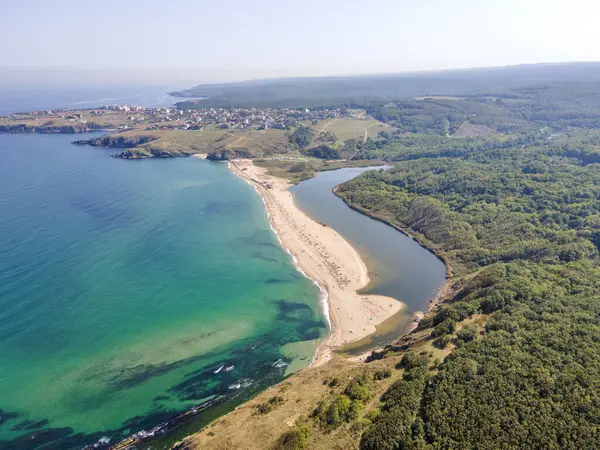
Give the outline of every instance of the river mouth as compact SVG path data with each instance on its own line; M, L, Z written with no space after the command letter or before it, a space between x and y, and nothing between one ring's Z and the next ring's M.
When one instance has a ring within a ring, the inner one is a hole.
M347 344L336 351L342 355L351 357L361 355L374 349L382 347L398 339L401 335L406 333L410 325L414 320L412 316L408 314L404 308L375 327L376 331L370 335L356 341Z
M335 187L369 170L387 169L389 166L362 168L348 168L318 173L314 178L302 182L290 189L298 207L316 221L334 229L355 248L365 263L369 272L370 283L358 293L382 295L394 298L404 303L406 307L377 326L375 333L359 340L345 345L339 351L343 354L355 356L390 343L409 330L415 312L427 310L429 303L446 280L446 267L439 258L409 237L390 226L354 210L334 193Z

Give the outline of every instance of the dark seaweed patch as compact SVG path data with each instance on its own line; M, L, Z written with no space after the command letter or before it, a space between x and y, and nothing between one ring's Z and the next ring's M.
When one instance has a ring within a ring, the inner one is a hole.
M277 278L268 278L266 281L267 284L278 284L289 283L293 281L291 280L281 279Z
M210 393L217 393L216 391L220 392L224 389L215 389L210 387L220 380L215 375L213 370L203 370L197 372L195 375L191 376L186 380L176 385L169 389L169 392L175 393L180 400L192 400L197 399Z
M86 381L101 379L107 384L106 392L114 392L135 387L154 377L162 375L168 372L188 364L194 363L204 357L196 355L191 357L176 361L171 363L149 364L141 364L133 367L121 368L114 368L110 367L107 369L99 365L87 371L84 378Z
M241 202L230 202L214 201L210 201L201 208L202 212L210 214L226 214L234 212L236 213L241 211L246 205Z
M129 213L126 209L119 206L115 203L107 203L103 197L102 201L94 192L86 192L83 196L74 198L71 201L72 206L88 215L99 228L113 228L117 227L121 224L130 222Z
M113 445L121 439L142 429L149 429L164 422L177 424L181 420L204 424L219 411L224 411L257 393L266 386L282 379L283 369L273 364L283 358L278 348L292 341L317 339L324 327L323 321L315 320L314 310L304 303L281 299L273 302L277 309L278 324L276 328L258 337L238 342L230 348L188 358L168 364L144 365L118 370L109 364L99 365L85 375L91 378L100 377L104 381L109 380L109 389L116 390L129 388L181 366L218 358L227 353L227 359L187 373L184 381L170 388L168 394L155 397L156 402L176 397L181 400L195 400L213 395L216 407L211 407L193 419L179 419L180 411L166 410L163 405L157 404L149 414L128 419L119 429L87 435L81 433L73 435L71 429L51 429L33 433L27 433L12 441L0 442L0 450L37 448L42 446L46 449L71 449L80 448L98 441L103 436L109 436ZM97 401L102 401L102 395L97 398L81 398L82 408ZM235 364L235 371L214 373L219 366ZM230 389L231 384L248 382L252 384L239 389ZM35 446L30 446L32 435ZM170 424L167 429L173 429Z
M277 307L277 318L282 327L288 326L296 331L297 340L303 341L317 339L321 336L321 330L326 326L322 320L315 320L313 310L306 304L281 299L274 302Z
M167 421L178 415L178 412L172 411L163 411L159 409L156 409L143 416L135 416L123 422L123 426L118 430L120 434L128 434L134 430L138 430L155 426L156 425Z
M256 251L252 253L252 257L254 258L263 260L268 262L272 262L280 264L282 263L282 260L281 260L277 258L265 255L258 251Z
M9 441L0 441L0 450L32 450L66 437L72 434L73 430L70 428L52 428L42 431L26 434Z
M300 314L310 313L312 316L312 311L310 307L304 303L300 303L289 301L284 299L274 301L277 307L278 318L284 319L289 318L293 318Z
M272 236L270 231L265 230L261 230L256 232L249 236L238 238L238 241L246 245L251 246L259 246L264 247L279 248L273 241Z
M5 423L11 420L17 419L18 418L22 416L18 413L14 412L8 412L2 409L0 409L0 426L1 426Z
M326 326L322 321L310 320L303 323L305 327L298 329L298 334L299 340L304 341L317 339L321 337L321 330Z
M17 424L11 428L11 431L34 430L41 428L45 426L49 423L47 419L43 419L45 420L36 421L26 420Z
M126 389L129 389L142 384L152 378L168 372L180 366L183 363L178 361L173 363L164 363L151 365L149 364L144 364L121 370L110 382L110 390L113 392Z

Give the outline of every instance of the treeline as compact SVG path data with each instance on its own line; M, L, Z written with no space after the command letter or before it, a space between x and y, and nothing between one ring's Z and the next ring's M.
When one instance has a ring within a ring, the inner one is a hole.
M360 76L292 78L259 80L242 82L205 84L172 94L181 97L206 99L199 102L183 102L177 106L185 108L204 107L305 107L310 108L328 106L368 106L374 103L419 96L442 95L477 96L501 96L505 99L544 95L551 87L555 91L546 97L564 97L566 93L588 94L595 92L600 84L600 65L596 63L570 63L565 64L519 66L424 73Z
M433 449L452 448L495 449L502 448L589 449L600 448L600 275L598 251L600 244L600 166L591 162L597 137L584 133L525 147L479 148L453 158L426 158L404 162L392 170L368 172L340 186L339 195L354 206L412 232L450 259L457 271L455 296L439 311L421 321L420 330L429 333L431 342L438 348L457 347L439 365L410 352L404 361L404 375L380 399L381 412L362 435L361 449ZM457 324L476 316L486 318L482 330L470 325L457 331ZM379 357L398 350L393 345Z
M583 128L600 128L600 85L592 84L577 84L552 83L536 88L516 88L508 90L499 89L488 93L472 93L462 97L433 96L414 99L398 99L391 102L375 102L366 106L369 114L378 119L394 126L402 132L433 134L444 136L455 135L465 122L486 127L494 131L505 134L520 134L539 130L544 127L549 127L556 131L564 131L572 127Z

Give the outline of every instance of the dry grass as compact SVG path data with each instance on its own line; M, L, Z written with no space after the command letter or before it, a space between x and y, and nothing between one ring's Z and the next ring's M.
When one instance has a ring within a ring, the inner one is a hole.
M490 135L496 133L492 129L484 125L478 125L472 124L468 122L463 122L456 132L451 136L458 138L466 138L470 137Z
M345 141L349 139L355 139L360 140L364 139L366 134L369 137L376 137L381 130L393 131L393 128L383 123L372 118L359 119L355 118L344 118L340 119L332 119L321 121L310 127L319 132L324 132L328 131L334 133L340 141Z
M233 149L246 149L258 157L289 153L293 151L292 147L285 132L281 130L271 130L261 131L253 130L235 131L212 128L198 131L192 130L145 130L141 128L120 132L114 135L123 137L150 136L157 138L148 143L141 145L138 149L147 150L151 148L183 154L205 153Z
M14 120L9 120L8 117L0 117L0 125L25 125L37 127L46 126L54 126L58 127L67 126L82 126L88 123L95 123L105 128L117 128L123 126L139 127L143 123L147 123L147 121L133 121L128 118L131 116L138 116L133 112L123 112L106 110L102 115L93 115L90 110L76 110L72 111L57 113L47 116L34 117L28 116L14 116ZM60 116L70 114L82 114L81 119L65 119Z
M313 421L308 417L320 401L333 399L342 392L352 378L368 370L374 372L379 369L393 367L399 358L390 358L367 365L361 362L347 360L337 357L325 365L316 368L306 369L283 382L262 393L226 416L217 420L186 441L186 447L190 449L272 449L281 435L299 423ZM311 436L308 449L332 449L336 448L351 449L358 448L358 435L345 425L330 432L322 432L315 427ZM392 377L374 383L375 394L365 408L365 413L376 407L377 400L393 381L399 378L402 372L394 369ZM258 413L259 406L266 403L274 396L281 396L286 400L267 414ZM334 387L327 385L335 378L339 380L339 385Z

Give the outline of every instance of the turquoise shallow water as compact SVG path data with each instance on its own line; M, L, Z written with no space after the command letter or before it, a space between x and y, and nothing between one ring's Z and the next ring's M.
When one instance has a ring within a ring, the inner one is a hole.
M318 289L295 269L289 256L281 249L269 227L262 203L254 190L229 172L225 165L193 159L129 161L111 159L109 150L72 146L73 135L0 135L0 410L0 448L34 448L50 441L54 448L77 448L108 435L114 440L160 422L207 399L222 395L232 404L281 379L287 373L307 365L326 329L319 307Z

